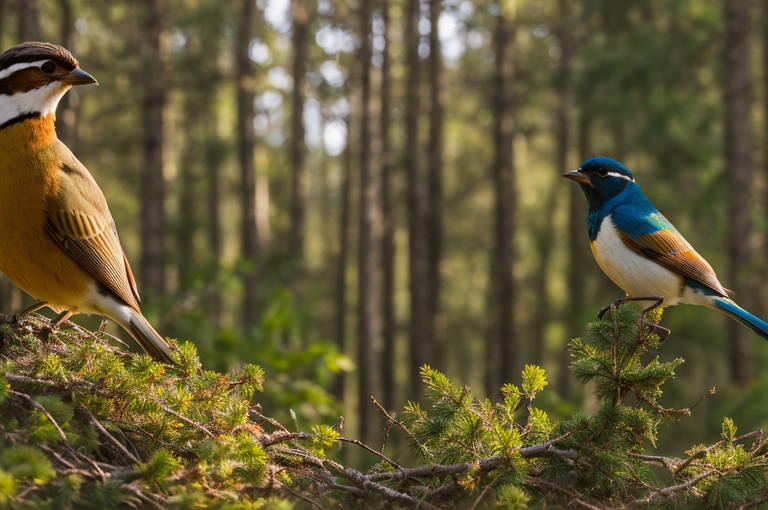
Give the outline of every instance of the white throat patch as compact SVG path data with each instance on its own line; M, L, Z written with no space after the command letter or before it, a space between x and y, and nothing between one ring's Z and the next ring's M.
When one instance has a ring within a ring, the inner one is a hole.
M49 114L54 113L60 100L64 94L70 87L60 82L56 81L48 85L24 92L11 95L4 95L0 94L0 126L19 116L34 113L40 113L43 117Z

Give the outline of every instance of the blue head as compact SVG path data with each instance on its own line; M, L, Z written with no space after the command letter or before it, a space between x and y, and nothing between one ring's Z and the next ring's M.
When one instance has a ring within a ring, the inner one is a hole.
M618 161L605 157L594 157L584 162L579 169L563 174L563 177L577 181L580 185L589 203L590 207L599 208L606 202L620 194L629 183L635 183L630 171Z

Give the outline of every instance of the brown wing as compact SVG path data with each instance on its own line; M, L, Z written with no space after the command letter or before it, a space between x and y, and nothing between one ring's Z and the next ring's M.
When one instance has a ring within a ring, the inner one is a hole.
M727 298L727 293L718 280L714 271L705 259L699 255L681 235L674 230L663 229L649 234L641 234L634 238L625 233L621 232L621 238L627 246L664 266L706 286Z
M49 203L46 227L49 233L57 242L79 265L131 307L138 309L139 297L134 278L121 246L115 225L102 192L87 170L69 151L62 143L58 148L63 162L58 181L59 188L55 198Z

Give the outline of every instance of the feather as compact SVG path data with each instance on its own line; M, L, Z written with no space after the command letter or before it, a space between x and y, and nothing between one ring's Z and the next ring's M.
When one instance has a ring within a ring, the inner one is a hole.
M108 209L106 201L94 180L80 162L75 159L64 145L59 143L58 149L63 163L58 179L59 191L48 205L46 221L46 230L66 253L84 269L130 307L138 311L139 297L134 278L121 246L114 221Z

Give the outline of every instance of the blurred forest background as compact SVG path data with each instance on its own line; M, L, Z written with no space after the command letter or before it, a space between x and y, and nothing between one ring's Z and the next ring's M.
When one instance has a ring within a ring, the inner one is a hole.
M600 272L590 253L585 225L586 203L577 185L559 177L595 154L624 161L648 196L714 267L725 286L738 292L741 305L766 319L768 312L768 1L734 0L123 0L0 0L0 45L3 50L23 40L42 40L66 45L101 85L70 91L58 109L58 134L95 176L106 195L139 282L145 312L162 334L196 342L207 368L223 370L247 360L267 369L266 392L260 399L268 414L284 419L292 408L299 428L344 414L349 432L377 444L385 423L369 396L394 411L423 392L417 368L426 363L494 398L504 382L517 382L524 363L541 364L550 376L550 400L540 404L556 419L595 404L570 374L567 340L581 334L600 308L624 294ZM715 385L717 392L694 408L694 420L670 424L662 448L680 455L678 444L716 440L724 414L733 417L743 430L768 426L768 346L758 337L712 310L682 306L668 309L663 324L674 331L661 350L663 358L686 358L665 397L667 406L692 406ZM0 311L21 310L27 299L6 280L0 286ZM97 328L98 318L77 320Z

